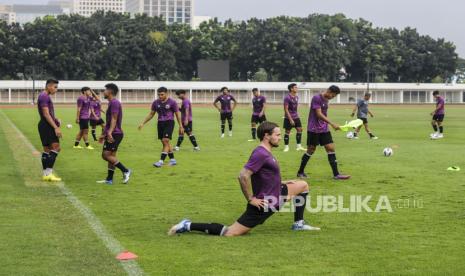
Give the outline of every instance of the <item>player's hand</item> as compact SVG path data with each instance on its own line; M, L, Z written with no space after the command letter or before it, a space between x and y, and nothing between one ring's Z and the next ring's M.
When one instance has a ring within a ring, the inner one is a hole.
M107 141L110 143L113 143L114 141L114 139L111 134L107 134L106 139L107 137Z
M334 130L338 131L336 130L341 130L340 126L336 124L331 124L331 126Z
M262 111L259 115L260 118L263 117L263 116L264 115Z
M55 131L55 133L58 138L62 138L62 133L60 128L58 127L54 129Z
M431 112L430 115L433 116L434 116L434 112Z
M77 125L78 124L80 123L80 119L78 117L76 120Z
M143 129L144 125L145 124L140 124L138 127L138 129L139 131Z
M250 200L249 204L256 207L260 209L265 209L263 208L268 207L268 203L267 201L262 199L258 199L254 197Z
M98 142L101 144L103 144L103 143L105 139L105 135L102 135L98 138Z
M353 113L352 112L351 117L354 117L355 115L355 113Z
M295 126L295 124L294 120L291 119L290 122L291 125L294 126Z
M179 132L182 136L184 133L184 129L181 125L179 128Z
M373 118L375 116L372 114L370 114L370 117Z

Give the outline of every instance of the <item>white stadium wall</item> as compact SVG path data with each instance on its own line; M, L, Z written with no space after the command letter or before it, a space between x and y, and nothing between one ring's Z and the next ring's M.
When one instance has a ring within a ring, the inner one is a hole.
M203 104L212 102L219 93L221 87L226 86L231 90L231 94L235 96L239 103L250 103L252 95L250 91L257 86L266 97L269 103L280 104L287 91L287 83L267 82L137 82L114 81L120 88L119 97L123 103L151 103L156 96L156 89L161 86L165 86L171 91L183 89L188 92L193 103ZM432 92L438 89L445 98L447 103L461 104L465 102L465 85L459 84L452 85L442 84L377 83L372 83L369 88L372 95L372 104L420 104L433 102ZM35 81L36 94L34 94L32 81L0 81L0 104L19 104L32 103L38 92L44 87L45 81ZM80 88L84 86L90 87L96 91L102 92L105 84L109 81L61 81L59 85L59 91L54 97L55 103L74 103L80 94ZM336 83L341 89L341 94L331 103L340 104L354 103L357 98L361 98L367 90L367 85L362 83ZM309 103L311 97L329 87L333 83L297 83L299 87L299 94L301 103Z

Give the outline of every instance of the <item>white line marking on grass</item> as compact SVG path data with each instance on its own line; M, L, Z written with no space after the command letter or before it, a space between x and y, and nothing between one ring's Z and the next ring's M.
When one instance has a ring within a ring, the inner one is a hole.
M119 253L125 250L121 243L110 234L105 228L105 227L93 212L82 202L66 187L64 182L60 182L57 186L67 199L85 218L89 225L97 236L104 244L111 253L115 256ZM125 271L130 275L144 275L143 271L135 260L127 261L120 262ZM16 132L18 136L31 151L32 152L38 152L36 148L31 143L8 117L1 110L0 112L5 119Z

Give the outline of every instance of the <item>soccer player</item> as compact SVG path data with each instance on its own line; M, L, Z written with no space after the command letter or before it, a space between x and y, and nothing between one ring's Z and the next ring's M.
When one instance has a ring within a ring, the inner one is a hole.
M323 93L316 95L312 98L308 121L307 144L308 148L306 153L302 157L301 164L297 174L298 178L308 178L304 171L309 160L314 153L318 145L323 146L327 152L328 160L333 172L333 176L335 180L345 180L351 177L348 175L339 174L335 150L335 146L330 132L328 126L329 125L335 130L340 130L340 127L334 123L327 117L329 101L341 93L339 87L333 85L330 87Z
M435 97L436 103L436 108L431 114L432 117L433 115L432 122L432 126L435 132L430 135L431 139L441 139L444 137L443 132L443 122L445 114L445 103L444 98L439 95L439 91L434 91L433 94L434 99Z
M175 93L182 102L180 107L181 115L181 121L183 125L184 131L183 133L179 133L177 144L175 148L176 151L179 151L182 143L184 139L184 134L185 132L188 135L191 142L194 147L195 152L200 150L200 149L197 143L196 138L193 133L192 114L192 105L190 101L186 96L186 90L179 90Z
M156 113L158 114L158 124L157 122L158 138L162 144L162 148L161 157L159 161L153 164L154 167L160 168L162 167L167 156L169 156L170 160L169 165L172 166L177 165L170 142L175 124L174 119L175 115L179 126L179 133L184 134L184 129L182 125L178 106L175 100L170 98L168 95L168 89L165 87L161 87L157 89L158 99L152 103L151 110L144 120L139 126L139 130L142 130L143 126L153 118Z
M128 184L132 172L121 163L116 156L118 148L123 139L124 135L122 128L122 119L123 115L121 102L116 98L119 91L118 85L111 83L105 85L104 98L108 100L108 106L106 114L106 123L104 133L99 138L99 143L104 143L103 147L102 156L103 160L107 161L108 165L107 179L100 181L96 183L113 184L113 177L115 169L116 168L120 169L123 175L123 184Z
M302 147L301 143L302 137L302 126L301 121L299 117L298 110L299 98L297 94L298 90L297 84L293 83L288 85L289 94L284 98L284 123L283 125L285 130L284 143L285 143L284 152L289 152L289 136L293 128L295 128L297 132L296 137L297 146L296 150L298 151L300 150L305 151L306 149Z
M304 213L309 186L305 181L298 180L284 181L281 180L280 169L278 162L272 154L272 149L279 146L281 135L280 129L277 124L270 122L264 122L258 128L257 134L261 143L252 153L247 163L240 172L239 181L241 189L247 203L246 210L238 220L229 227L216 223L196 223L192 222L188 219L183 220L169 230L168 234L171 235L193 231L197 231L220 236L239 236L247 233L257 226L263 223L276 212L281 208L285 201L289 200L294 198L295 207L294 218L294 222L291 229L296 231L305 230L320 230L320 228L313 227L305 223L304 218Z
M83 87L81 90L81 96L77 100L77 106L76 123L80 125L80 129L76 137L75 143L73 148L78 149L83 149L79 144L81 139L83 139L85 143L87 149L91 150L95 149L88 143L88 133L90 114L90 107L91 97L90 99L91 91L90 87Z
M101 126L103 133L105 123L101 117L102 110L101 109L101 103L98 92L97 93L92 90L91 89L92 96L90 105L90 109L91 113L90 118L91 133L94 140L95 141L97 141L96 130L96 126Z
M366 93L363 99L358 99L356 104L352 112L351 117L355 117L355 112L357 112L357 118L363 121L363 125L366 131L370 138L374 140L378 139L379 138L374 135L373 135L368 126L368 113L372 118L374 117L373 113L369 110L368 106L371 95L370 93ZM354 139L359 139L358 135L360 131L362 126L359 126L355 131L354 135Z
M61 179L53 174L53 168L58 155L60 151L60 146L59 139L63 137L60 128L60 121L55 116L53 103L50 95L54 95L57 91L59 81L52 79L46 81L45 91L44 91L39 94L37 102L38 106L38 112L40 116L40 120L38 124L38 130L43 147L43 152L41 158L43 170L43 181L61 181Z
M224 88L221 88L222 95L219 95L215 100L213 104L218 110L220 112L221 126L221 138L224 138L225 126L226 119L228 121L229 131L229 135L231 138L232 134L232 128L233 112L236 107L237 103L236 99L231 95L230 94L229 89L226 87L222 87ZM221 106L221 107L218 106L217 102L220 102ZM231 100L233 103L232 107L231 105Z
M266 98L260 94L260 92L257 88L253 88L252 91L254 96L252 100L253 107L253 111L251 119L252 140L248 140L251 141L257 140L256 139L257 124L261 124L267 120L266 117L265 113L266 107Z

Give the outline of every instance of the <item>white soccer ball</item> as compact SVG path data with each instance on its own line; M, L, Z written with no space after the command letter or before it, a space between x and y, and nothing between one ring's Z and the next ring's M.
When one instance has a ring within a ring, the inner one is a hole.
M348 139L353 139L354 137L354 133L352 132L348 132L346 136Z
M69 129L71 129L73 127L72 124L67 124L66 128L67 127Z
M386 147L383 151L383 153L385 157L389 157L393 155L394 153L392 149L392 148L387 147L387 149Z

